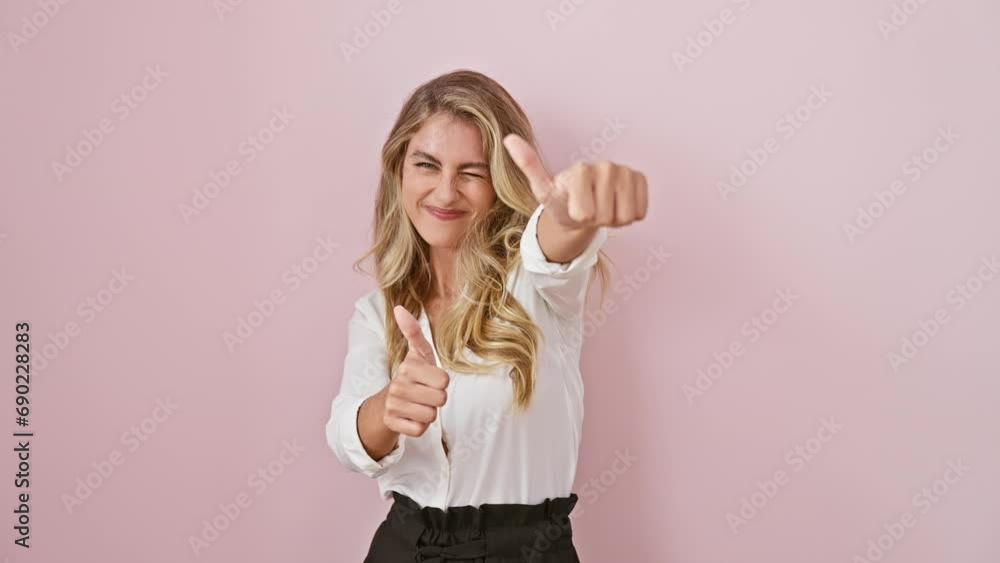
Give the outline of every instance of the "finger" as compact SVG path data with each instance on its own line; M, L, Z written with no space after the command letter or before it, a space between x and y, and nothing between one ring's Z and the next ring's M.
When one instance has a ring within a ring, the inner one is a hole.
M631 223L637 219L636 212L636 207L637 203L635 194L638 188L639 181L637 172L625 170L622 179L617 185L615 191L615 222L619 225L626 225Z
M616 217L616 196L619 189L619 184L623 183L624 178L620 168L609 162L605 161L596 165L594 185L594 199L595 203L594 220L600 225L613 225Z
M385 405L386 412L390 417L403 418L420 423L429 424L435 420L437 413L437 408L411 402L400 399L396 397L387 397Z
M509 134L504 138L503 143L514 162L526 176L536 198L540 204L545 204L554 193L555 184L550 175L545 169L537 152L527 141L515 134Z
M402 418L387 416L385 422L386 426L392 430L401 434L413 437L418 437L422 436L429 425Z
M442 390L447 388L450 382L450 377L446 371L436 366L428 365L420 366L413 370L411 380L422 385L435 389Z
M595 178L595 172L592 165L582 164L569 170L566 182L568 197L567 211L572 220L581 224L589 224L594 220L595 210L594 188Z
M447 401L447 383L442 387L436 387L419 383L412 385L403 385L396 392L400 398L407 401L432 407L442 407Z
M646 217L648 205L648 181L645 175L638 171L638 183L635 194L636 202L636 216L640 221Z
M407 309L401 305L397 305L394 309L394 314L397 325L408 342L409 350L415 353L429 364L436 365L433 349L424 336L419 323Z

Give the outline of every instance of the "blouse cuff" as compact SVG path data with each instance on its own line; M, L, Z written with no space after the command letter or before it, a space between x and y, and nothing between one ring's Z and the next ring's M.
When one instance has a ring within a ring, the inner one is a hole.
M523 265L526 271L545 275L555 278L562 278L571 277L579 271L589 269L597 263L599 251L608 238L607 227L603 226L599 227L587 248L571 261L566 263L551 262L545 257L537 238L537 224L545 205L540 204L532 214L523 232L520 245L520 251L522 255Z
M405 435L399 434L397 444L393 450L379 461L375 461L366 451L358 433L358 414L365 397L357 399L351 407L344 410L345 419L340 426L340 441L349 459L358 469L363 474L369 477L378 477L402 457L405 447Z

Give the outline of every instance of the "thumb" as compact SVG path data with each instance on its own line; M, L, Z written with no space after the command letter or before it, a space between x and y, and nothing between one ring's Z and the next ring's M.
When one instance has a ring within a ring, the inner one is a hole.
M428 363L432 365L436 365L433 349L424 336L418 321L414 317L406 308L401 305L394 306L394 315L397 325L408 342L409 350L423 359Z
M516 134L509 134L504 138L503 143L514 162L526 176L531 186L533 193L540 204L545 204L555 193L555 183L544 167L540 158L533 146Z

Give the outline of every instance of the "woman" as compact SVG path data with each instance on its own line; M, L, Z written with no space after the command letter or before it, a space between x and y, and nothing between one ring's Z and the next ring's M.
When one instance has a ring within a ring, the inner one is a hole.
M643 174L614 163L578 163L552 179L535 151L532 129L523 111L505 89L483 74L464 70L445 74L420 86L406 102L382 150L382 172L375 210L374 246L355 266L372 254L379 288L358 299L351 317L343 378L326 430L329 445L346 468L377 479L381 496L395 500L371 542L366 562L441 561L500 561L577 562L569 516L578 498L572 491L582 427L583 387L579 366L585 297L592 272L607 277L599 254L609 227L627 225L646 216L647 188Z

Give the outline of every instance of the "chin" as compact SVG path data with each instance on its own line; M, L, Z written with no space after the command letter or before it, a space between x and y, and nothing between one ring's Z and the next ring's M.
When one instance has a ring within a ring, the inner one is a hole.
M435 228L433 231L418 231L421 237L429 246L439 248L457 248L460 241L460 237L452 233L442 232Z
M459 245L459 241L457 239L449 238L441 238L436 240L434 239L429 240L425 239L429 246L436 248L445 249L457 249Z

